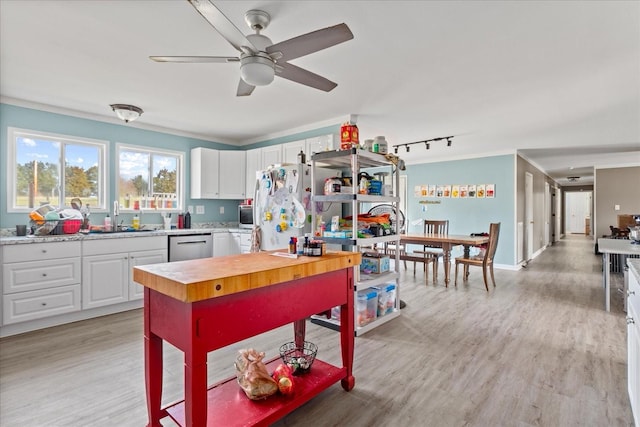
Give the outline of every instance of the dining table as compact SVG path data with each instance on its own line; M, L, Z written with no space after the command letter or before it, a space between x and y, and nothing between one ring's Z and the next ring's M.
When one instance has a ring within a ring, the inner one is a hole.
M483 245L489 243L489 236L477 236L461 235L420 233L422 234L400 234L400 244L406 248L406 245L413 244L438 248L442 248L443 252L443 260L445 276L445 286L448 286L450 279L450 267L451 251L453 247L462 245L464 248L463 256L467 258L470 256L470 247ZM412 261L417 257L406 254L400 256L400 259L404 259Z
M605 293L605 310L610 312L610 284L611 256L618 254L625 255L640 256L640 245L629 239L598 238L598 250L603 256L603 285Z

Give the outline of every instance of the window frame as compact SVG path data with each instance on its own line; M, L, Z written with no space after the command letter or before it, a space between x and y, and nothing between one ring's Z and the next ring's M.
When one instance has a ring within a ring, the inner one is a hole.
M185 188L185 153L182 151L163 149L159 148L122 143L116 143L114 164L115 176L114 200L119 200L119 196L120 190L119 186L120 178L120 155L121 151L130 151L148 153L151 155L170 156L177 158L176 170L176 177L177 207L173 208L153 208L147 207L134 210L133 203L127 209L120 203L120 211L133 213L136 212L180 212L186 210L185 205L186 201ZM150 160L149 167L149 185L153 185L153 177L152 172L154 163Z
M98 182L96 186L98 190L98 206L91 205L92 212L103 212L108 211L109 187L108 177L109 153L110 145L109 141L70 135L12 127L7 127L7 213L20 213L29 212L36 208L22 207L16 206L17 194L17 158L17 148L16 143L18 137L22 137L34 139L48 140L66 145L77 145L94 146L98 148L99 155L98 166ZM60 174L59 180L61 187L58 196L57 207L66 207L60 205L61 201L64 205L65 185L64 179L66 159L59 157L58 162ZM62 153L67 151L62 149Z

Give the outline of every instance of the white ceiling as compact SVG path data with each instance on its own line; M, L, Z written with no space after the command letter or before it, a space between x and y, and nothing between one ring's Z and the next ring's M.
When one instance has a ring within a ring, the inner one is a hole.
M14 1L0 0L0 94L5 102L28 101L116 122L108 104L125 103L139 106L146 112L131 126L159 128L241 146L289 131L357 115L362 139L384 134L391 145L456 134L452 148L436 142L428 152L422 143L399 153L408 164L519 151L563 185L568 175L582 176L576 184L592 183L593 168L640 165L640 1L304 1L218 1L214 2L245 35L251 32L242 18L248 9L265 9L272 17L271 25L263 32L275 43L318 29L345 22L355 35L353 40L291 62L339 83L337 89L326 93L279 78L267 87L258 87L250 97L235 97L239 74L238 64L171 64L151 62L149 55L196 55L237 56L237 52L185 1Z

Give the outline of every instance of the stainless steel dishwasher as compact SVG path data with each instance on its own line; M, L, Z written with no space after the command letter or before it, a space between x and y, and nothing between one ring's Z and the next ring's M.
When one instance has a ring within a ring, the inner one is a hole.
M169 241L169 245L168 258L169 262L195 259L212 257L213 253L213 242L211 234L186 234L181 235L171 235L168 237Z

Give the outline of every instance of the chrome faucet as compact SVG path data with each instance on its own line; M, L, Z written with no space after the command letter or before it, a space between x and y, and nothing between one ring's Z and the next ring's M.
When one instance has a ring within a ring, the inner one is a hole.
M118 222L119 212L119 203L116 199L113 204L113 212L112 223L113 231L119 231L120 226Z

